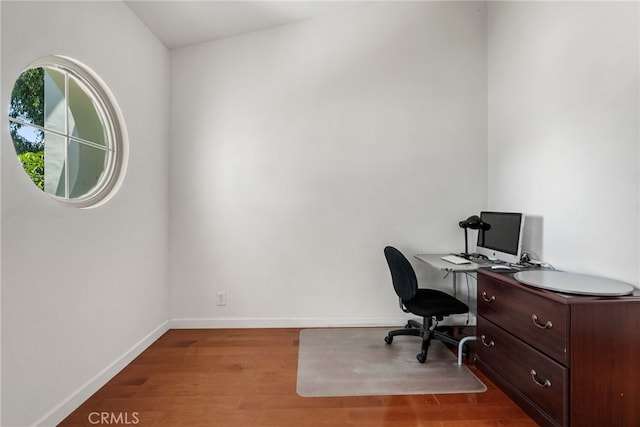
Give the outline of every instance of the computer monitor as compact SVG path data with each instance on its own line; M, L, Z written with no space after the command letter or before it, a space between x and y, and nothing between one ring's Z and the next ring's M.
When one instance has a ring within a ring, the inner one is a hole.
M489 258L512 263L519 263L521 254L521 239L524 222L524 217L521 213L503 212L487 212L483 211L480 215L480 219L485 225L479 228L476 248L476 252Z

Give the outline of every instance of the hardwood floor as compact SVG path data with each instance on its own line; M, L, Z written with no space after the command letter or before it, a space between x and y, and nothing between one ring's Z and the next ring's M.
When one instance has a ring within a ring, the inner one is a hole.
M489 387L486 393L463 394L304 398L296 395L296 375L299 329L200 329L196 330L170 330L62 422L61 426L120 425L159 426L278 426L403 426L446 427L495 426L528 427L536 425L525 413L470 364L470 369Z

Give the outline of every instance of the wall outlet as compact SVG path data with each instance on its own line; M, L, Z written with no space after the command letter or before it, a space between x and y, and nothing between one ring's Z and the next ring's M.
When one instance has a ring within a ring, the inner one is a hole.
M216 294L217 300L217 304L218 306L222 306L226 305L226 292L222 291L218 291Z

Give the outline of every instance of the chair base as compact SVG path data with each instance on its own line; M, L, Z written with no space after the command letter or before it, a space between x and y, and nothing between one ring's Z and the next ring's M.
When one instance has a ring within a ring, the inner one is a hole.
M402 335L417 336L422 338L421 352L416 357L419 362L423 363L427 360L428 348L432 339L436 339L449 344L453 345L457 347L460 342L448 334L433 326L433 322L432 318L423 318L423 324L414 320L409 320L403 329L394 330L390 331L384 339L387 344L391 344L393 340L393 337Z

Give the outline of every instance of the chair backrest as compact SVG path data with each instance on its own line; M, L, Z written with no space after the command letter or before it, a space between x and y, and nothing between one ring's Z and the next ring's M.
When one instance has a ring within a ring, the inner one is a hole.
M410 301L415 297L418 288L418 284L415 272L409 261L406 258L399 250L391 246L384 247L384 252L391 274L393 286L395 291L402 301Z

